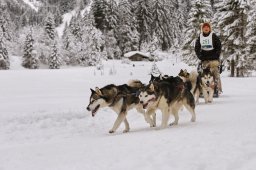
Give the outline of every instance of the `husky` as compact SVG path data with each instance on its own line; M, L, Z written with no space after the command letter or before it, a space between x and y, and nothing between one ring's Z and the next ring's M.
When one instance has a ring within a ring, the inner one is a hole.
M172 76L167 79L159 82L153 82L141 89L139 96L140 102L142 104L143 108L147 110L145 116L146 121L153 127L154 123L150 116L150 115L154 114L157 109L160 109L162 113L162 122L160 128L162 129L167 127L170 114L173 114L175 118L174 122L169 125L177 125L179 119L178 112L182 106L185 106L192 115L191 121L194 122L196 121L195 106L195 101L193 96L190 91L185 89L184 84L184 83L181 78L177 77L172 77Z
M202 92L201 85L201 80L199 75L197 71L194 70L189 73L188 73L186 69L181 69L178 75L183 81L185 84L185 88L186 88L193 94L196 104L200 103L199 102L199 98L201 90Z
M157 82L168 79L169 76L168 75L164 75L160 74L159 76L154 76L152 73L151 76L149 83Z
M203 69L203 71L200 76L201 78L202 92L204 97L205 103L211 103L213 100L214 91L215 87L214 75L213 74L210 70L209 68L205 68L207 69Z
M130 129L129 124L126 118L127 112L128 111L134 108L139 112L143 114L144 116L145 112L143 109L141 104L139 103L138 92L140 88L144 87L144 84L137 80L133 80L129 82L127 83L129 84L117 85L111 84L101 88L96 87L95 90L91 89L91 94L89 104L87 107L87 111L91 111L93 117L94 117L100 108L108 107L115 111L118 115L118 116L111 130L109 130L109 133L113 133L117 130L121 123L122 122L124 122L125 126L125 130L123 131L124 133L129 131Z

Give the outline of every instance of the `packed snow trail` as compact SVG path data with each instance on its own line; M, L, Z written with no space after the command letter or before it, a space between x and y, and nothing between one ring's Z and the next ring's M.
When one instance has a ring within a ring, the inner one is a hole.
M0 72L0 170L54 170L59 169L63 170L80 169L100 170L105 169L117 170L121 169L128 170L172 169L179 170L254 170L256 166L256 111L256 77L246 78L232 78L222 75L223 89L224 93L210 104L205 104L201 98L200 103L196 108L197 120L194 124L190 122L190 114L184 109L180 114L179 125L162 130L156 130L156 128L149 128L141 114L133 110L128 113L128 119L131 129L129 133L122 133L123 125L113 134L108 133L116 118L116 114L110 109L101 109L94 118L86 110L90 95L90 88L101 87L111 83L120 84L125 83L131 79L138 79L147 84L150 77L148 73L151 67L152 63L137 62L135 67L115 61L116 75L109 75L109 71L113 66L112 61L104 64L104 73L102 77L100 72L91 67L85 68L69 68L57 70L12 70ZM180 68L191 69L183 63L174 63L170 60L156 63L163 73L176 76ZM161 113L157 111L157 124L159 127L161 120Z

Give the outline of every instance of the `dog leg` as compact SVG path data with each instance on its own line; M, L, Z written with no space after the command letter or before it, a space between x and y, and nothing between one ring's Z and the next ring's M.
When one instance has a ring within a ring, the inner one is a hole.
M168 110L170 109L163 109L162 112L162 121L160 129L163 129L168 127L168 122L170 114Z
M206 90L203 90L203 94L205 101L205 103L208 103L208 94Z
M153 118L152 120L151 115L155 114L155 109L148 109L145 114L145 118L146 122L148 122L150 125L150 127L154 127L156 126L155 122L156 123L154 119L156 118Z
M186 108L191 114L192 115L191 122L195 122L196 120L196 116L194 108L187 103L184 104L184 105Z
M201 91L197 90L194 95L195 103L198 104L199 104L199 100L200 92Z
M152 116L153 118L153 127L156 127L156 113L154 112Z
M212 103L213 99L214 91L213 89L209 91L209 95L208 100L209 103Z
M119 113L119 114L112 128L109 132L110 133L114 133L119 126L120 126L121 122L123 122L126 118L127 112L126 111L124 112Z
M170 123L169 126L178 125L179 118L178 111L180 109L174 108L172 108L172 114L173 114L175 119L174 122Z
M143 108L142 105L138 105L140 106L136 107L136 110L144 115L145 121L150 124L150 127L155 127L155 119L154 118L156 117L153 116L153 120L149 117L151 116L149 115L152 113L146 113ZM153 123L151 122L153 121Z
M124 120L125 128L126 129L122 132L125 133L129 132L130 129L129 124L126 118Z

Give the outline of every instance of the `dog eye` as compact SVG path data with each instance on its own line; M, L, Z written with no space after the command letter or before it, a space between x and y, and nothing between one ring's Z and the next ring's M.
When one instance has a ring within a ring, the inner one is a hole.
M148 95L145 95L145 97L148 97Z

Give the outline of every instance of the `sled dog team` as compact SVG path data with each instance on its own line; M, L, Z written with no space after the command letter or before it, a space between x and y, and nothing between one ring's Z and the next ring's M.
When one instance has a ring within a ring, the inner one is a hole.
M189 73L185 70L181 69L177 77L162 75L155 77L152 74L148 85L143 84L140 80L132 80L127 83L128 84L118 85L111 84L101 88L96 87L95 90L91 89L91 94L87 110L91 111L93 118L101 107L109 107L118 114L117 118L114 123L113 127L109 131L109 133L114 133L123 121L125 125L124 133L130 130L129 124L126 118L128 111L135 108L139 112L143 114L146 121L152 127L156 127L156 116L155 114L158 109L162 112L162 121L159 129L167 128L170 115L174 115L174 122L168 125L178 125L179 117L178 113L183 106L191 113L191 123L196 121L195 105L199 103L199 97L201 92L204 97L205 103L211 103L213 100L214 87L216 84L214 81L214 77L209 69L204 69L202 73L200 73L193 71Z

